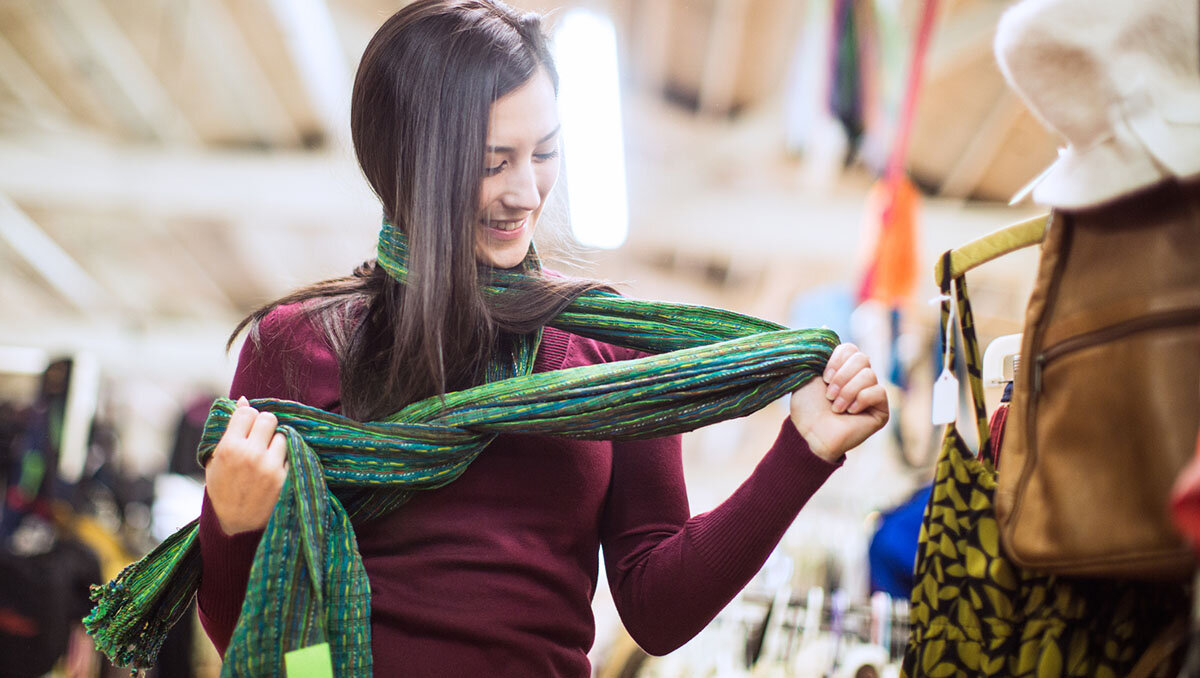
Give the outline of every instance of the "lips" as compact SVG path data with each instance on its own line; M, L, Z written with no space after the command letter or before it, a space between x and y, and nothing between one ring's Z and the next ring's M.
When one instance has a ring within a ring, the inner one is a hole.
M528 222L528 216L518 220L486 220L481 222L489 236L499 239L515 239L521 237L526 229Z
M523 219L519 221L493 221L487 224L489 228L492 228L504 231L510 231L515 230L521 227L524 221Z

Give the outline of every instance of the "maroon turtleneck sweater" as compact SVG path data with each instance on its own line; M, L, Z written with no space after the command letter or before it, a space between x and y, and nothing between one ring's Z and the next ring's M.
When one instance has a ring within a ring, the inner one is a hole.
M688 507L678 436L624 443L580 441L529 435L500 435L456 481L440 489L423 492L392 514L356 528L358 543L370 581L372 647L376 675L435 676L589 676L588 652L595 636L591 600L597 584L599 551L603 549L608 580L619 614L631 636L652 655L670 652L697 634L755 574L807 500L837 467L813 455L790 421L784 422L777 440L747 480L717 509L692 517ZM303 319L296 306L284 306L267 315L260 327L261 347L245 342L229 396L286 398L335 412L340 406L337 362L317 329ZM237 620L260 531L224 535L206 496L199 525L203 572L199 593L200 621L222 654ZM546 327L534 368L536 373L637 357L636 352ZM284 384L285 366L300 370L295 383Z

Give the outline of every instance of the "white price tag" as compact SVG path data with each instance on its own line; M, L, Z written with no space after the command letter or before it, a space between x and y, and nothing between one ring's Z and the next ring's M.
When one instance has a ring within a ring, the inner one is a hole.
M943 333L944 345L944 356L943 369L933 386L931 414L932 423L936 426L954 423L957 419L959 395L959 383L954 375L951 345L954 341L955 331L958 314L955 291L955 281L951 279L948 294L938 298L949 303L948 314Z
M953 374L948 368L944 368L933 386L932 409L932 422L934 426L949 424L956 422L959 397L959 383Z

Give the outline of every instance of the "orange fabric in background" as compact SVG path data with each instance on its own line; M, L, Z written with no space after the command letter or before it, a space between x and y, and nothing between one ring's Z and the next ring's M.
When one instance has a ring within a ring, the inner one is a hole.
M877 182L871 187L866 200L865 232L874 234L875 241L860 293L860 300L877 300L890 307L903 306L913 295L917 282L917 260L916 223L920 201L919 192L907 177L900 173L896 178Z

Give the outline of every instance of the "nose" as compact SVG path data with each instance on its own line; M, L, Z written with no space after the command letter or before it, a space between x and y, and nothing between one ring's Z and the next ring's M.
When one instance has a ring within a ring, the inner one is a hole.
M533 211L541 205L541 196L533 163L524 163L507 174L509 179L502 201L505 207L515 210Z

